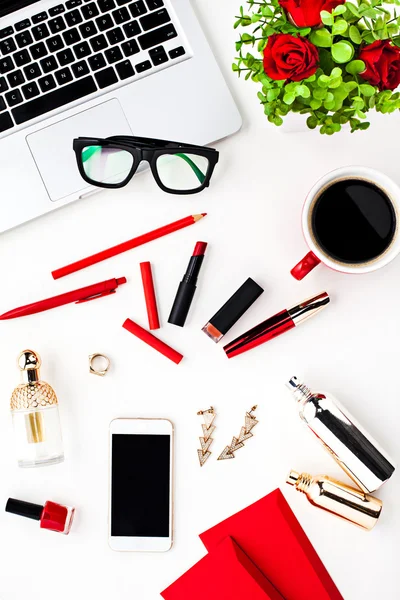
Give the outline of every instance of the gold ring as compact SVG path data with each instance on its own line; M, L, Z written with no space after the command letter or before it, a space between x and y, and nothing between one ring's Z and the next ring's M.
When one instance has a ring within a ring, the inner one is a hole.
M98 353L94 353L96 354L89 355L89 370L91 374L96 374L94 375L102 376L106 375L107 371L109 370L110 364L110 359L106 356L104 354ZM100 370L94 368L93 363L96 359L101 359L101 363L105 361L105 366Z

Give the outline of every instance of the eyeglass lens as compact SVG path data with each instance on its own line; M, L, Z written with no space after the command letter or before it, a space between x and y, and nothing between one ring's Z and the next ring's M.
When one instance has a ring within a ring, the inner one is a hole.
M208 171L209 165L208 159L203 156L189 153L176 153L172 154L164 154L158 157L156 163L157 172L162 183L165 187L171 190L184 191L194 190L202 186Z
M94 145L84 147L81 156L83 168L87 177L94 182L113 184L119 184L126 180L131 170L134 163L134 159L131 153L124 150L107 146L105 147Z

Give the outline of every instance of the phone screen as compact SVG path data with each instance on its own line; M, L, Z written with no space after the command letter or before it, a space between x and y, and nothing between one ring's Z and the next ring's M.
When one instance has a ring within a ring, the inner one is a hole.
M113 434L111 442L112 446L111 487L111 536L148 537L169 537L170 533L169 517L170 513L170 467L171 435L137 434Z

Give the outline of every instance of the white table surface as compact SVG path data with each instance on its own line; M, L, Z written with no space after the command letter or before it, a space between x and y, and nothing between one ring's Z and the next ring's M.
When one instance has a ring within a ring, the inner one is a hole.
M239 3L231 0L195 0L196 9L243 116L243 130L236 136L217 144L221 158L209 189L196 197L174 197L161 192L148 172L121 191L104 192L0 236L2 272L1 311L111 277L128 276L129 282L112 297L1 324L0 493L0 600L69 600L73 598L156 600L162 590L206 553L198 534L279 486L346 600L398 600L400 512L400 477L396 474L377 495L385 502L381 520L370 534L311 507L305 498L284 483L289 468L334 476L346 482L346 477L302 425L284 383L292 374L302 375L312 388L332 391L396 459L400 456L399 403L400 258L378 273L350 277L320 267L303 282L294 282L288 271L306 251L300 228L301 203L312 183L329 169L356 163L380 169L400 183L398 136L400 115L375 118L370 131L324 137L315 132L286 135L267 122L257 101L257 85L237 79L230 69L236 35L231 26ZM176 427L175 545L168 554L113 553L107 546L108 454L107 433L110 419L125 416L169 417ZM66 454L65 464L41 469L21 470L16 465L8 400L19 378L14 360L26 346L37 350L43 359L42 377L54 387L59 397ZM249 275L266 288L264 294L228 335L226 341L291 304L326 289L332 296L332 304L312 321L272 342L230 361L199 329ZM50 275L51 269L192 213L207 211L209 216L196 225L54 283ZM158 335L186 356L178 367L136 339L120 327L127 316L146 326L147 322L138 263L146 259L153 263L162 327ZM9 496L36 502L51 500L77 506L76 522L68 537L41 530L37 523L7 514L1 508ZM196 240L210 242L186 328L181 329L167 324L170 305ZM241 427L245 412L258 403L259 426L234 461L216 462L217 455ZM200 470L196 451L201 428L196 412L213 404L218 412L212 459ZM104 379L88 375L87 356L102 351L112 359L112 370Z

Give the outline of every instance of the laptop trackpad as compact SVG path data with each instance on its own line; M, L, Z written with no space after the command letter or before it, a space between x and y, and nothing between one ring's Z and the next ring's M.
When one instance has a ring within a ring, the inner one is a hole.
M27 136L27 142L48 194L52 201L56 201L89 188L87 183L81 178L77 167L75 154L72 147L73 139L80 136L91 137L106 137L114 135L133 135L120 104L116 98L108 101L69 117Z

